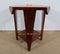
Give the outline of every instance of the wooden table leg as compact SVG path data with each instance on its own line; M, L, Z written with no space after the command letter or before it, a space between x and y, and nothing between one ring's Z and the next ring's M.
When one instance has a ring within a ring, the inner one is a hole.
M25 24L27 36L26 34L27 41L26 39L27 42L28 50L29 52L31 49L32 37L33 35L30 34L33 33L34 25L35 18L36 10L24 10L24 14Z
M15 27L16 39L17 41L18 39L18 33L17 26L17 22L16 11L15 11L14 15L14 19Z
M42 24L41 31L41 35L40 38L41 36L40 40L42 40L43 36L44 27L45 17L45 11L43 11L42 16Z
M31 35L27 35L27 41L28 51L32 50L31 49L32 40L32 36Z

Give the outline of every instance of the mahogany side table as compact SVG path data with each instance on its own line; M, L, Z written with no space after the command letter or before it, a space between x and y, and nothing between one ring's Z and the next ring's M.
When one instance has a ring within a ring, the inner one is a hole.
M18 40L18 36L22 38L23 40L27 42L28 50L29 52L31 50L31 46L32 42L38 38L38 39L42 40L43 36L44 26L45 19L45 15L47 15L49 11L50 7L42 6L10 6L9 8L11 12L12 15L13 13L14 17L15 28L16 36L16 40ZM17 28L17 21L16 10L23 10L24 12L25 28L27 28L23 31L18 31ZM35 17L36 11L37 10L42 10L43 12L42 16L42 20L41 31L37 31L33 30L34 26ZM39 37L40 37L40 38L39 39Z

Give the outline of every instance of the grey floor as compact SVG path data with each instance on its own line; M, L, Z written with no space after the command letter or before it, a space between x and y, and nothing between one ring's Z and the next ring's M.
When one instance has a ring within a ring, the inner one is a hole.
M6 32L1 31L0 34L0 54L60 54L60 32L58 31L45 31L44 33L43 40L42 41L38 40L34 41L32 45L32 48L30 52L27 51L27 44L22 40L21 39L17 41L15 38L15 33L10 31L9 33L8 31Z

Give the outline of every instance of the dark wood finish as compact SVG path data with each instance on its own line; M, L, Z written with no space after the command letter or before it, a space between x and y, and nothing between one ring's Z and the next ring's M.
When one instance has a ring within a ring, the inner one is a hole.
M24 15L25 19L24 17L25 21L26 33L27 33L26 38L27 38L26 42L27 40L28 51L30 51L31 47L32 39L32 35L28 35L33 33L34 23L36 10L24 10ZM31 20L31 18L32 18L32 19Z
M28 7L23 6L22 8L22 6L20 7L14 6L16 7L12 6L14 7L10 7L10 10L13 15L14 13L14 18L15 28L16 36L16 40L18 40L18 35L20 37L27 42L28 50L29 52L31 49L31 45L34 40L39 39L39 36L41 41L43 37L44 25L45 19L45 15L48 14L49 8L50 7L36 7L38 6L34 7L36 6ZM24 12L24 17L26 30L22 31L18 31L17 28L17 23L16 10L23 10ZM34 26L35 18L36 10L43 10L42 18L42 22L41 31L35 31L33 30Z
M15 28L16 36L16 40L18 40L18 36L17 25L16 13L16 10L14 13L14 18Z
M43 11L42 17L42 21L41 32L41 36L40 40L42 40L43 34L44 27L45 17L45 11Z

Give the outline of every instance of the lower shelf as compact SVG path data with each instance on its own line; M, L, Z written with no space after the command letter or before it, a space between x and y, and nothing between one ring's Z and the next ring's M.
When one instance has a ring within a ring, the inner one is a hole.
M27 33L24 29L24 31L18 31L18 36L22 38L23 40L27 41L27 35L29 38L32 37L32 41L33 41L40 38L41 34L41 32L39 31L35 31L34 29L33 33L29 33L31 32Z

